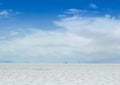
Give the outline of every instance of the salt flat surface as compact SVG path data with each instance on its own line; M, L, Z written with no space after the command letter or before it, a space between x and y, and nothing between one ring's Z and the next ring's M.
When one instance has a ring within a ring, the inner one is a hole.
M108 64L110 65L102 64L67 64L0 64L0 85L120 85L120 65L118 64Z

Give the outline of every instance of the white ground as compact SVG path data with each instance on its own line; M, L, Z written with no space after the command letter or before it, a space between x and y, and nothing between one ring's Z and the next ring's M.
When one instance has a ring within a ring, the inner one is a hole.
M50 64L0 64L0 85L120 85L120 65L104 65L106 64L98 65L87 65L69 64Z

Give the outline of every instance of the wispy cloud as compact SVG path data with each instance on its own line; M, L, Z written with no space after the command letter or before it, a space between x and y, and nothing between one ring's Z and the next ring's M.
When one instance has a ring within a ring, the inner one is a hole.
M92 3L88 5L90 6L90 7L95 9L99 7L95 4L93 3Z
M20 14L21 13L16 11L15 13L12 9L7 9L5 10L1 10L0 13L0 17L7 17L8 16Z
M69 9L64 12L64 14L60 15L57 16L60 17L67 17L68 15L72 15L73 17L73 15L77 16L75 15L82 16L86 16L99 14L99 11L95 11L83 10L72 8L73 9Z
M73 8L71 9L69 9L64 13L69 14L75 14L84 13L88 12L85 10L81 10Z
M2 10L1 12L0 10L0 15L7 15L11 13L11 10Z

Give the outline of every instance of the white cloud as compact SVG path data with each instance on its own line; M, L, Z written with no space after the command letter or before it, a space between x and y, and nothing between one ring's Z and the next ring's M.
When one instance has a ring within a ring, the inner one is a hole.
M8 10L2 10L1 12L0 10L0 15L7 15L11 12Z
M6 17L12 15L17 15L21 13L19 12L15 12L11 9L7 9L5 10L1 10L0 13L1 18L2 16Z
M57 56L56 57L64 56L63 57L67 56L72 57L74 53L72 53L76 50L77 51L78 49L84 52L84 50L82 48L80 49L79 48L78 46L82 47L86 46L90 41L91 43L91 40L86 38L77 36L77 35L66 32L58 31L53 31L55 32L48 31L50 32L39 30L37 30L29 34L27 34L23 37L19 38L14 38L9 41L6 41L8 42L4 44L4 43L0 45L1 49L0 48L0 52L4 52L9 54L9 53L14 56L29 56L27 57L33 56L38 57L43 56L47 57L48 56L53 57Z
M16 31L12 31L10 34L11 36L15 36L19 34L20 33Z
M90 7L95 9L98 8L97 5L92 3L92 4L89 5Z
M119 53L120 47L120 28L119 30L120 24L120 20L110 17L107 16L103 17L88 17L75 16L71 17L65 17L58 21L53 22L58 26L58 29L56 30L48 31L37 29L32 31L28 33L23 33L13 32L10 34L15 35L10 38L11 39L4 40L4 42L0 41L0 54L5 56L24 57L69 57L78 57L84 60L93 61L104 59L108 59L116 57L117 58L119 58L120 52ZM16 34L20 36L19 37L15 37Z
M99 11L95 11L83 10L72 8L73 9L69 9L65 11L62 15L58 15L58 17L59 17L63 18L61 17L65 18L66 17L75 15L75 16L79 15L77 16L89 16L93 15L91 16L95 15L95 17L98 13L99 15Z
M71 9L69 9L64 13L69 14L74 14L85 13L88 11L86 10L81 10L73 8Z
M76 9L72 8L74 9L68 9L68 11L73 12L80 12L81 10Z
M62 17L66 17L66 15L65 15L61 14L63 15L59 15L57 16L61 18Z
M120 44L117 42L120 42L118 36L119 38L119 36L115 34L120 34L119 31L120 23L119 25L120 21L120 20L114 19L115 18L104 17L88 18L89 17L84 18L80 17L76 16L78 17L72 17L64 19L60 20L62 21L54 22L58 25L61 26L66 29L69 33L73 33L79 36L85 37L85 38L93 40L89 43L88 47L85 49L87 49L86 52L90 51L91 54L97 53L95 54L102 55L98 53L100 53L104 52L105 53L109 53L106 57L110 56L112 52L114 54L119 54L118 50L120 46Z

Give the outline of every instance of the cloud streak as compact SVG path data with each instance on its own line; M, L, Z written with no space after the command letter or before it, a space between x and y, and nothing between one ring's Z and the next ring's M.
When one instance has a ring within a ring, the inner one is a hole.
M8 10L4 10L0 12L0 15L8 15L10 11Z
M92 4L89 5L90 7L94 9L98 8L97 5L92 3Z
M1 18L6 17L13 15L17 15L21 13L16 11L15 13L12 9L7 9L5 10L1 10L0 12L0 16Z

